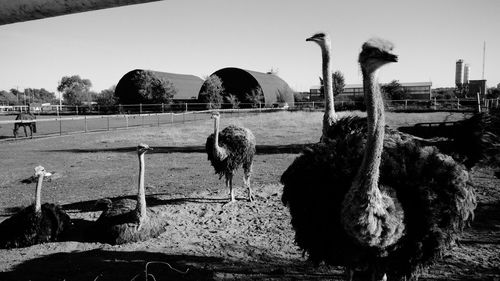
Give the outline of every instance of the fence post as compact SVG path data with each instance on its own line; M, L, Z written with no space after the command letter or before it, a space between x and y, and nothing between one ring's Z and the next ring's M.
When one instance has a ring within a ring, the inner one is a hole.
M496 108L500 107L499 106L499 98L496 98Z
M408 100L405 99L405 105L404 109L407 110L407 104Z
M160 126L160 118L158 114L156 114L157 118L157 122L159 128Z
M481 113L481 106L480 95L478 91L476 95L477 99L477 112L480 113Z
M460 100L461 99L457 98L457 109L460 109Z
M436 97L434 97L434 101L433 102L434 106L434 110L437 110L437 102Z
M128 115L125 115L126 123L126 127L128 130L128 122L129 124L128 119Z
M85 130L86 134L88 132L87 121L87 116L84 116Z
M162 113L164 113L164 103L161 104Z
M78 105L76 105L76 115L78 115Z
M314 110L315 109L314 100L312 103L312 109Z
M59 118L59 123L60 135L62 135L62 120L63 119Z
M139 104L140 114L142 114L142 103Z
M171 122L173 125L173 116L174 116L173 112L170 113L171 117Z
M109 116L107 116L107 129L109 132L110 128L110 123Z
M188 106L186 102L185 105L185 112L188 112Z

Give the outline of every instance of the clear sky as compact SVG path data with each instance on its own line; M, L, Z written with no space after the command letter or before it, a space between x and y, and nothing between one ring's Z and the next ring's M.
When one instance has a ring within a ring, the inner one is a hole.
M92 81L92 90L97 92L115 85L124 74L136 68L195 75L203 77L228 66L264 72L274 69L294 90L307 91L311 85L317 85L321 70L320 48L304 39L318 31L328 32L332 35L333 54L332 69L343 71L347 84L362 83L357 58L362 42L374 36L385 38L393 42L400 61L384 68L380 74L380 82L388 82L394 79L404 82L432 81L434 87L454 86L455 61L460 58L470 65L470 79L481 79L482 69L483 41L486 41L486 59L485 78L489 87L497 85L500 81L500 0L411 0L346 1L318 0L300 1L278 0L215 0L209 1L168 0L0 26L0 90L32 88L44 88L55 93L58 82L62 77L77 74Z

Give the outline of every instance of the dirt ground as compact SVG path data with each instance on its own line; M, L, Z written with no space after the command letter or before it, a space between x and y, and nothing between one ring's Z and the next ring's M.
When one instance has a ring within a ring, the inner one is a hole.
M144 128L132 131L122 131L0 143L1 166L0 177L0 221L32 202L34 185L21 182L30 177L34 166L42 164L50 171L55 171L55 178L44 183L42 202L56 202L62 205L75 222L75 229L83 229L96 220L101 212L95 210L95 201L101 198L115 198L134 195L137 181L137 157L133 149L138 142L143 141L156 148L153 153L146 155L146 183L148 206L157 214L165 214L169 223L163 234L147 241L117 246L86 242L84 238L75 234L70 241L44 244L20 249L0 250L0 280L147 280L179 280L341 280L342 272L339 268L315 267L306 260L294 244L289 213L280 201L282 189L278 178L296 156L302 144L319 139L319 132L306 132L302 135L284 136L283 129L274 137L268 136L266 120L256 120L257 127L250 120L238 119L234 123L243 123L253 130L260 142L254 165L253 185L256 197L254 202L247 202L240 171L235 179L237 203L223 206L229 193L215 175L206 158L202 144L211 130L210 121L200 121L199 125L188 124L178 127ZM478 193L478 206L475 220L465 233L459 244L449 251L440 263L430 268L419 280L500 280L500 182L489 169L475 169L472 174ZM313 116L319 123L322 116Z

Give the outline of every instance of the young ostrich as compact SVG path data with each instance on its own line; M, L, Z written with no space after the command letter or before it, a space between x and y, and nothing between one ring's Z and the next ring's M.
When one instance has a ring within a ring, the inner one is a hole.
M434 147L422 147L411 138L385 138L385 125L383 101L376 78L378 69L385 64L397 61L397 56L392 53L392 44L382 39L372 39L365 43L359 56L363 77L365 103L367 107L367 124L364 128L355 126L351 132L312 146L296 159L280 178L284 188L282 200L289 207L297 245L309 254L311 260L318 263L323 261L331 265L345 266L348 280L375 280L380 279L397 280L414 277L424 267L435 262L453 242L473 215L476 204L474 191L465 168L450 157L442 154ZM339 118L336 123L347 129L352 117Z
M119 200L109 204L102 213L96 222L95 230L93 234L98 241L115 245L131 242L143 241L161 234L165 229L166 221L159 218L151 217L146 207L146 202L144 182L145 166L144 156L146 152L152 150L147 144L139 144L137 147L137 152L139 159L139 172L137 196L137 200L125 199Z
M13 133L15 138L17 138L19 128L22 126L24 130L25 136L28 137L26 128L27 126L30 130L30 135L31 139L33 137L33 133L37 133L36 126L36 122L34 121L36 118L33 114L29 113L21 113L17 115L15 120L21 120L26 122L16 122L14 125Z
M235 202L232 179L235 171L242 165L244 174L243 180L248 190L248 200L253 202L254 198L252 192L250 182L250 178L252 171L253 158L256 150L256 141L254 135L249 129L232 125L227 127L219 133L220 113L215 113L211 116L214 120L214 133L207 138L206 145L206 150L208 158L215 170L215 174L219 174L219 178L225 175L226 185L230 191L230 202Z
M70 227L71 223L70 217L62 210L61 206L48 203L41 204L41 190L44 177L52 175L41 166L35 167L35 176L39 178L36 185L35 202L21 211L0 223L0 248L10 248L25 247L46 242L58 241L66 230Z

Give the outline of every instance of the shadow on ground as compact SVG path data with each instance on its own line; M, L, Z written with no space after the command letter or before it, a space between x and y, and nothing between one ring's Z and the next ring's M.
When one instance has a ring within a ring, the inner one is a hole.
M256 154L295 154L299 153L306 147L311 144L289 144L285 145L256 145ZM162 146L152 147L155 149L147 153L153 154L158 153L206 153L205 146L197 145L199 146ZM85 153L117 152L133 152L137 151L135 146L131 147L102 148L96 149L74 149L52 150L47 150L44 152L52 152Z
M184 255L168 255L161 253L141 251L128 252L120 251L107 251L98 249L89 251L66 253L57 253L27 261L15 267L12 271L0 273L0 280L43 280L47 281L56 280L70 280L79 281L96 280L100 281L111 280L132 280L135 276L137 280L153 280L153 278L145 279L145 267L148 262L157 261L162 263L149 263L147 274L151 274L157 281L164 280L214 280L213 271L191 266L189 264L221 263L221 258Z

